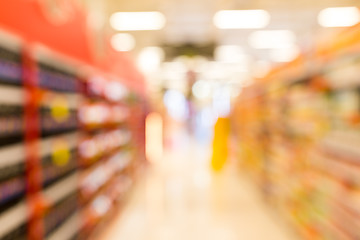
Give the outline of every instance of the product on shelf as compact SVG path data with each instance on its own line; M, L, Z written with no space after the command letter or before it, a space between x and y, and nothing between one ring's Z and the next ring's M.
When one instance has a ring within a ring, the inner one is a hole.
M111 130L104 133L99 133L95 135L86 137L79 145L79 154L81 158L85 161L85 163L89 161L93 161L100 157L107 155L118 148L130 143L131 133L127 130L121 129L116 130Z
M360 153L359 149L360 139L360 82L358 77L360 53L354 46L346 46L343 41L337 40L351 36L346 34L333 39L341 45L330 45L326 51L321 47L322 55L308 55L305 59L300 57L293 62L274 69L268 76L245 89L236 104L232 122L240 149L239 157L241 164L260 185L268 201L279 210L285 218L291 222L302 238L310 240L317 239L331 240L359 238L360 200L359 196L360 180ZM348 31L358 31L360 26Z
M80 161L81 171L79 183L79 193L81 206L85 221L83 222L79 239L88 239L89 236L95 236L95 240L99 229L104 227L114 211L110 211L110 209L117 209L132 185L135 176L133 170L140 162L142 152L140 152L142 142L136 140L143 128L140 127L142 122L140 109L137 114L134 114L134 107L128 100L129 90L124 87L121 83L107 80L101 77L90 77L85 83L84 97L78 112L78 116L82 134L79 144L78 150ZM138 144L139 148L134 144Z
M23 81L22 75L23 73L22 66L21 55L19 51L15 51L11 49L4 47L0 46L0 83L2 84L21 85Z
M24 131L24 107L22 106L12 104L0 103L0 146L14 143L23 141Z
M83 199L90 199L93 194L97 192L101 188L105 186L111 179L115 177L124 169L129 165L131 160L131 156L130 152L125 152L121 151L109 157L105 160L94 166L88 170L83 172L83 176L80 181L80 186L81 194Z
M25 123L24 113L25 95L23 84L23 65L21 52L18 44L11 40L7 41L6 38L1 38L0 49L0 160L0 222L2 226L0 232L0 239L6 240L15 239L26 239L27 219L25 200L26 189L25 162L26 157L24 141Z
M108 127L115 126L121 124L125 122L129 116L129 109L123 105L117 104L95 103L85 103L81 108L79 114L79 119L84 128L91 130L92 129L97 129L103 127Z
M43 175L43 183L45 187L49 185L70 174L78 168L77 149L67 149L65 145L65 147L59 146L59 149L55 149L51 156L47 156L42 159Z
M44 217L45 233L46 236L50 235L52 232L64 222L77 210L78 206L78 201L77 194L75 193L71 193L70 195L61 200L49 209Z
M73 74L61 69L61 67L56 67L49 64L43 63L39 63L39 87L55 91L64 92L76 92L79 90L78 87L79 86L76 78Z
M116 66L124 62L123 56L115 53L98 58L93 56L88 44L85 14L81 14L64 26L55 25L45 19L33 4L40 3L24 1L22 9L14 9L12 4L1 6L14 16L19 13L18 19L23 19L23 13L30 14L26 19L37 19L39 26L50 26L45 32L49 39L39 31L31 31L35 28L20 28L23 24L12 26L13 20L7 21L8 14L0 14L1 26L0 32L0 240L82 239L86 235L90 236L92 232L82 232L90 219L88 215L82 213L92 208L100 217L91 227L98 228L97 224L108 218L111 212L103 207L107 204L113 209L120 206L119 201L129 190L135 177L132 170L143 162L143 143L136 138L143 133L142 110L137 110L137 115L133 113L135 108L141 109L142 102L129 101L129 96L138 94L127 88L124 83L139 81L132 77L136 72L135 68L124 69L123 73L107 68L109 64ZM59 36L65 36L70 45L62 43ZM78 32L72 31L82 25ZM12 31L7 34L4 29ZM124 76L131 76L123 80ZM110 64L109 58L113 60Z

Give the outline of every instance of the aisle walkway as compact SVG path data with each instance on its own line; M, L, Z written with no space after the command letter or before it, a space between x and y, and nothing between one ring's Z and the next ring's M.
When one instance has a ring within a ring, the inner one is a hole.
M139 184L128 206L121 215L109 228L102 240L230 240L290 240L294 239L292 235L285 227L268 207L263 205L254 187L241 177L233 168L229 168L220 174L213 174L208 167L209 149L196 143L186 144L171 152L167 153L163 160L149 171L143 182Z

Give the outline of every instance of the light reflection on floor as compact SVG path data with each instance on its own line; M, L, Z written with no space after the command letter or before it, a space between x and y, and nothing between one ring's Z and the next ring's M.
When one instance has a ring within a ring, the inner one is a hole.
M234 167L229 166L225 171L219 174L212 173L209 167L210 151L208 147L199 145L193 141L186 141L188 144L181 144L178 148L166 153L164 159L150 169L135 191L127 207L119 218L115 220L101 239L108 240L200 240L290 240L295 238L282 223L275 222L278 218L261 201L253 186L241 177Z

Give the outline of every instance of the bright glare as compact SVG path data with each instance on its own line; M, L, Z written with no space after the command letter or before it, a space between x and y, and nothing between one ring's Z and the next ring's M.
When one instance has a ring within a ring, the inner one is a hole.
M289 62L293 60L298 56L300 51L299 51L298 47L290 47L292 48L275 49L271 50L270 55L271 60L277 62Z
M289 48L294 46L296 41L296 37L294 33L292 31L286 30L265 30L261 31L256 31L252 33L249 37L249 43L251 47L258 49L272 49L285 48Z
M164 98L164 103L166 107L168 114L174 119L179 121L183 121L187 119L188 117L189 111L187 101L184 95L180 91L174 90L169 90L165 93Z
M148 160L152 162L155 162L161 160L163 152L163 138L162 140L163 132L163 123L161 115L157 113L150 113L146 118L146 155Z
M246 62L248 59L248 57L244 52L242 47L237 45L222 45L224 46L219 46L216 48L214 53L216 61L232 63L237 63Z
M215 26L221 29L253 29L264 28L269 24L270 20L270 15L267 11L263 10L223 10L216 13L214 17L214 22Z
M151 30L158 30L163 28L166 22L166 20L163 14L159 12L117 12L112 15L110 19L110 23L112 27L116 30L121 31L130 31Z
M340 7L336 8L328 8L324 9L319 13L318 17L318 21L321 26L326 27L345 27L352 26L360 22L360 13L358 8L356 7Z
M130 51L135 47L135 41L134 37L130 34L126 33L119 33L114 35L113 35L111 39L111 44L113 48L117 51L123 52Z
M138 57L138 62L137 62L139 67L144 73L148 73L155 72L159 69L160 65L164 58L164 51L159 47L145 47L140 53Z
M205 99L209 97L210 97L211 93L211 88L210 84L203 80L199 80L194 84L192 88L192 92L195 97L199 99Z

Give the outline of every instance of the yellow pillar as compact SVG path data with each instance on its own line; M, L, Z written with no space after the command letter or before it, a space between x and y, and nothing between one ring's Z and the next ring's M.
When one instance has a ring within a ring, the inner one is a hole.
M211 162L212 169L216 171L220 171L223 167L225 164L228 157L228 140L230 132L230 122L229 118L218 118L217 122L216 122L214 130L213 149L212 157Z

